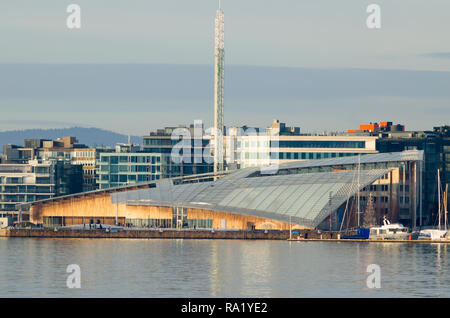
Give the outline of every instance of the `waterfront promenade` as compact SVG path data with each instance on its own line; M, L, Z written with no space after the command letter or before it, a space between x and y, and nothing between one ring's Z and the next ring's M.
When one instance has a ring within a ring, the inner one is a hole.
M306 230L300 231L294 231L295 235L290 235L289 231L273 230L256 230L252 231L234 230L222 230L202 229L198 230L180 229L135 229L131 228L118 231L108 231L104 229L92 229L88 230L64 228L47 229L16 229L0 229L0 237L45 238L94 238L137 239L226 239L249 240L286 240L294 242L322 241L331 242L361 242L384 243L450 243L450 240L431 241L429 240L409 240L341 239L339 235L345 235L349 233L345 232L332 232L310 231Z

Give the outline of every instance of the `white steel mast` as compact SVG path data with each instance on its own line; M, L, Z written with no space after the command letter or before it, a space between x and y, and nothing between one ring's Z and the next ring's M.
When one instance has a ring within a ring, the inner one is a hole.
M214 80L214 127L215 131L214 142L214 172L223 171L224 155L223 137L224 133L224 14L221 8L221 1L219 0L219 7L216 13L215 26L215 66L214 73L215 71Z

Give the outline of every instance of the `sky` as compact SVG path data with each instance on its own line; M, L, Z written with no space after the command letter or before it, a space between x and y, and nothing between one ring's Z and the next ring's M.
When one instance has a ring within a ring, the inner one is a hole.
M409 129L430 129L434 126L450 123L450 40L448 42L450 2L446 0L344 1L322 0L222 0L222 7L225 13L225 125L268 126L274 118L311 132L334 131L355 128L361 123L385 120L404 123ZM16 0L0 2L0 130L70 126L77 125L104 128L127 134L142 135L166 125L190 124L196 119L202 119L207 125L212 123L213 55L214 19L218 0L167 0L163 1L141 0L69 0ZM81 6L81 29L67 29L67 6L73 2ZM381 29L368 29L366 8L372 2L381 6Z

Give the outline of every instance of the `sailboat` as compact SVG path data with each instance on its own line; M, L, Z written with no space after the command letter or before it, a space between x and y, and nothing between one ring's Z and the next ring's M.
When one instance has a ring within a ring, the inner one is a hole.
M446 186L446 191L445 189L443 197L444 215L444 227L442 230L441 219L441 190L440 173L440 169L437 170L438 188L438 229L425 229L420 231L418 239L421 240L428 240L437 241L449 239L447 232L447 200L448 186Z
M361 227L360 224L360 213L361 215L360 208L360 159L360 155L358 155L358 182L357 186L358 190L357 195L357 230L356 234L352 235L348 235L342 236L342 239L368 239L370 234L370 230L369 228Z

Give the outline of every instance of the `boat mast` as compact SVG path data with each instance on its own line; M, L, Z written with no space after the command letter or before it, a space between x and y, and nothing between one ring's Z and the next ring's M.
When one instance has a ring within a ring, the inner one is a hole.
M438 229L441 230L441 205L440 198L441 200L440 189L440 171L438 168L437 172L438 170Z
M447 231L447 207L448 201L447 203L448 197L447 199L448 193L448 184L446 184L446 189L444 193L444 219L445 217L444 224L444 230Z

